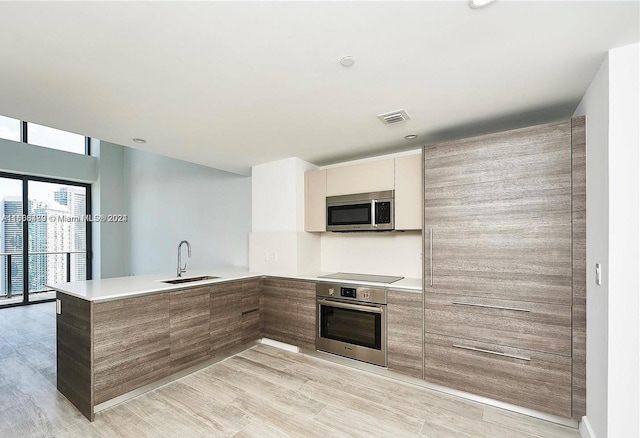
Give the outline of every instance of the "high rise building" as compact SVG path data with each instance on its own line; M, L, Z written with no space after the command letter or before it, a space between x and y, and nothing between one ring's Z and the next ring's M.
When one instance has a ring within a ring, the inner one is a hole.
M86 189L79 187L68 186L62 188L54 193L54 200L62 206L66 206L70 215L73 217L80 218L86 215ZM70 242L69 251L86 251L87 247L86 236L86 229L87 223L83 221L78 222L72 222L70 225ZM72 263L71 274L71 281L86 280L86 254L72 254L71 259Z
M86 280L86 222L81 220L86 213L86 192L84 188L70 187L64 187L53 193L55 202L50 205L31 198L28 204L29 215L40 219L28 223L28 246L29 250L28 273L28 291L33 292L46 290L46 283L67 282L67 252L81 252L70 255L71 263L70 281ZM11 295L20 295L23 289L22 248L22 222L10 220L0 224L0 253L15 253L11 257ZM14 216L18 217L22 216L22 197L4 197L0 203L0 217ZM3 256L0 266L0 295L7 295L9 274L8 257Z
M28 268L28 288L29 292L38 291L44 288L48 278L47 254L48 250L48 224L46 220L39 220L28 223L28 247L29 251ZM47 218L49 211L48 206L36 200L30 199L28 211L30 216Z
M45 283L40 285L40 289L45 289L46 282L53 283L63 282L67 281L66 269L67 259L66 252L73 251L73 240L74 231L72 222L65 222L64 219L71 217L71 213L66 210L61 210L48 207L46 211L48 217L54 217L55 221L46 220L46 242L47 250L50 254L46 255L46 262L47 270Z
M3 256L0 266L0 290L4 296L8 291L9 259L11 266L11 292L14 296L22 294L23 287L22 250L22 222L18 221L7 221L0 224L0 252L5 253L13 253L12 257ZM0 217L17 217L22 215L22 198L15 196L8 196L3 198L0 204Z

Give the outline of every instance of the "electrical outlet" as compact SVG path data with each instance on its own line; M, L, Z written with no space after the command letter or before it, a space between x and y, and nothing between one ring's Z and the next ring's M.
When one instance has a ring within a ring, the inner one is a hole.
M278 260L278 253L275 251L274 250L271 254L270 259L271 262L277 262Z
M62 312L61 305L61 301L62 300L58 299L56 301L56 312L59 316Z
M263 260L265 261L269 261L269 253L268 251L264 251L264 253Z

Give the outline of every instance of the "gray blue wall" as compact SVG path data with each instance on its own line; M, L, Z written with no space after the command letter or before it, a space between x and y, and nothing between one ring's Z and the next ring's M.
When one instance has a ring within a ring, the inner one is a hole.
M129 274L136 275L158 273L175 274L177 263L177 244L185 238L192 244L192 258L187 260L189 270L219 266L248 266L248 235L251 229L251 178L211 168L132 149L124 148L124 180L129 218Z
M175 274L177 262L177 244L184 239L190 240L193 248L193 257L187 260L189 270L221 266L248 266L248 236L251 229L251 179L215 169L128 148L107 142L93 141L91 157L0 139L0 171L70 180L92 184L92 213L97 214L129 214L129 223L92 223L93 241L93 279L157 273Z

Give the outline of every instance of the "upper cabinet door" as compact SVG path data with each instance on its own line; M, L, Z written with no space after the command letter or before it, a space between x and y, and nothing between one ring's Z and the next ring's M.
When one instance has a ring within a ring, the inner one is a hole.
M422 154L416 154L407 156L399 157L395 159L395 230L422 230L423 192L422 161Z
M305 231L310 232L326 232L326 189L327 179L326 170L319 170L305 173Z
M394 190L394 158L347 166L326 169L326 196L333 196Z
M432 292L570 305L572 272L571 259L571 120L426 146L424 150L425 176L425 270L427 293Z

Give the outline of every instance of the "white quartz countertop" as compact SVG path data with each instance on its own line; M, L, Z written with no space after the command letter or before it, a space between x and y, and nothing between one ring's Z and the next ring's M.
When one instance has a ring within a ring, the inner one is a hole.
M419 293L422 289L422 280L418 278L405 278L391 284L357 281L352 281L318 278L319 276L329 274L321 272L298 275L269 274L250 272L247 268L237 267L225 267L190 271L183 274L183 278L202 276L212 276L220 278L177 284L164 283L161 281L176 279L175 275L166 274L121 277L65 283L46 284L48 288L89 301L97 302L108 301L157 293L209 285L226 282L253 278L268 277L286 278L311 281L383 287L390 289Z

